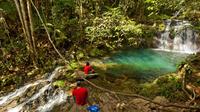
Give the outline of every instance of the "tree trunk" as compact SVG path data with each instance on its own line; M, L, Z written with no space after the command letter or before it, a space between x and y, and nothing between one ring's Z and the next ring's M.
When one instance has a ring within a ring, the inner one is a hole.
M24 21L23 21L21 9L19 4L18 0L14 0L16 6L19 16L22 26L23 31L24 33L25 41L28 42L28 37L27 37L24 25ZM29 49L28 44L27 45L27 49Z
M30 30L30 36L31 44L33 52L33 61L35 64L33 65L37 66L37 61L38 57L36 48L36 44L34 34L33 24L32 19L32 14L31 5L29 0L27 0L27 4L28 14L29 22L30 26L29 24Z
M14 0L19 16L22 26L23 32L24 32L24 36L26 41L28 51L33 63L34 67L38 68L37 67L37 55L35 43L35 40L33 36L33 26L32 24L31 9L29 0L27 0L27 2L26 6L27 6L26 8L23 0Z

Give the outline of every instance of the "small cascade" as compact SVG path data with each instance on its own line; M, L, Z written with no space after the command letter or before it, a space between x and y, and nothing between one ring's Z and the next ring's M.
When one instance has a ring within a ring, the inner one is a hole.
M61 104L66 101L67 97L67 95L63 92L65 91L60 90L62 91L57 94L59 95L53 95L51 99L49 99L49 101L44 105L38 107L37 110L39 112L47 112L51 110L52 110L53 107L59 104Z
M51 81L58 76L59 76L60 72L60 70L64 68L65 67L60 66L62 67L57 67L49 77L49 78L46 80Z
M192 26L188 21L172 20L166 20L165 23L165 29L156 39L158 42L158 49L168 51L182 52L187 53L194 53L198 51L199 51L200 46L198 46L198 44L197 40L198 34L194 31L192 30L191 26Z
M0 111L9 112L22 112L29 111L48 112L52 110L54 106L59 105L65 102L67 97L67 95L64 91L59 88L56 88L52 86L52 80L56 78L61 72L63 68L64 67L57 67L47 78L43 80L39 80L33 83L29 84L26 85L9 94L6 96L0 97Z
M40 96L49 88L50 84L47 85L40 89L38 93L34 94L31 98L19 105L13 108L8 110L8 112L20 112L18 111L22 110L23 107L28 103L36 99Z
M36 83L29 84L16 90L15 92L11 93L6 96L0 98L0 106L2 106L4 104L8 103L8 101L13 99L19 96L20 96L27 91L28 88L38 85L38 84L43 82L46 80L40 80L38 81L34 82Z

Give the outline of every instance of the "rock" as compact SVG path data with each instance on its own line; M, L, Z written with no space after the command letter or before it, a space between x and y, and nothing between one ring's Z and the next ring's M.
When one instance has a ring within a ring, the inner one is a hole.
M29 76L32 76L38 74L39 72L39 68L35 68L37 69L34 69L26 74Z
M153 103L151 103L150 106L151 109L156 111L157 112L157 111L162 112L180 112L181 110L181 109L173 107L165 107L158 105L157 105ZM153 100L153 101L161 104L166 104L171 102L167 101L169 100L167 99L163 96L156 96Z
M194 91L197 95L200 95L200 87L199 86L195 86L190 83L186 85L186 88L192 92Z
M163 104L169 103L169 101L163 96L156 96L153 100L153 101Z
M51 75L51 77L50 77L52 81L58 80L65 75L65 74L67 70L64 66L63 66L56 68L56 70L54 70L54 71Z
M15 100L11 102L4 106L0 106L0 112L7 112L8 110L9 109L15 107L17 104L17 100L16 102Z
M199 78L200 78L200 72L196 73L194 75Z
M153 101L161 104L165 104L169 102L164 96L156 96L153 100ZM153 103L151 103L150 106L152 109L156 109L161 107L162 109L162 107Z
M151 111L149 103L150 102L145 100L138 98L132 100L133 103L131 104L135 105L138 110L142 110L144 112L150 112Z

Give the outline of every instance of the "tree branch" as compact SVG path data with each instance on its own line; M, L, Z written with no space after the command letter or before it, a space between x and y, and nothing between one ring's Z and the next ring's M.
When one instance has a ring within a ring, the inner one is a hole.
M51 38L46 26L43 20L40 15L40 14L38 10L34 4L32 0L30 0L32 5L37 13L38 16L44 27L47 34L49 40L54 49L60 57L61 58L66 62L64 63L70 63L65 59L64 55L63 57L62 55L58 50L54 44Z
M171 103L165 104L159 103L155 101L154 101L149 98L136 94L132 94L117 92L115 92L108 89L103 88L98 86L86 79L82 77L82 79L94 87L103 91L104 91L108 92L112 94L116 94L126 96L133 97L137 97L150 102L164 107L175 107L179 108L192 109L200 109L200 106L190 106L175 104ZM76 72L80 77L81 75L80 76L76 70Z

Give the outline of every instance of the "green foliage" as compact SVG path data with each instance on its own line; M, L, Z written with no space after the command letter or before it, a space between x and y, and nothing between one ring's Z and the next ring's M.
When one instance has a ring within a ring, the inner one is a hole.
M8 70L12 67L14 67L18 65L25 64L29 61L28 58L29 60L28 54L27 52L25 43L19 39L11 39L9 40L5 40L1 43L2 45L1 49L2 49L3 54L1 58L0 56L0 60L2 60L3 64L0 64L1 68L0 66L0 71L3 70ZM12 43L8 43L10 42L12 41Z
M74 60L70 61L70 62L67 68L69 69L67 70L73 70L78 68L79 66L78 62L77 62Z
M93 57L98 56L102 56L103 53L104 55L103 51L96 48L92 48L94 49L91 49L89 54L91 54L89 55Z
M58 19L55 17L61 17L64 18L67 14L68 16L67 11L67 10L71 10L74 9L75 5L75 1L73 0L56 0L54 3L53 7L52 8L52 15L54 19ZM59 19L55 21L59 22L61 20Z
M114 49L115 48L121 47L123 43L126 43L127 45L128 40L132 40L130 39L141 35L142 34L141 25L137 25L136 22L133 21L124 15L123 15L121 10L119 9L121 8L113 8L103 14L102 17L96 17L93 21L93 22L92 26L86 28L85 31L89 41L90 41L96 45L103 45L107 47L108 48Z
M173 101L177 101L177 100L181 101L185 101L186 100L186 96L185 95L182 91L181 86L182 88L182 84L181 81L174 76L161 76L163 77L159 77L155 82L151 83L147 83L141 86L140 92L139 93L145 96L151 97L160 96L164 96L170 100Z
M154 19L168 19L174 16L174 17L178 16L183 19L186 18L190 20L198 20L199 16L198 17L199 13L198 13L200 9L199 7L200 5L200 1L193 0L187 1L189 0L145 0L147 16Z
M63 80L58 80L54 82L53 81L53 86L62 87L62 88L65 87L65 81Z
M15 20L16 18L16 14L17 12L15 6L12 2L11 0L3 0L5 1L0 1L0 14L2 10L3 11L7 14L5 15L8 15L10 19Z
M41 0L38 8L41 14L42 13L49 31L54 42L61 53L69 49L73 46L79 46L71 50L72 51L76 51L76 58L79 59L86 57L87 53L91 56L98 56L102 55L102 51L106 51L108 49L115 49L129 46L138 47L143 41L147 41L143 47L152 42L152 38L146 38L155 36L156 29L151 25L157 20L162 21L162 19L169 19L180 11L181 18L195 21L195 29L200 30L200 16L200 0L149 0L107 0L55 0L53 1L46 1L49 6L46 6L45 1L41 2ZM15 5L12 0L0 0L0 12L4 18L5 18L9 28L5 30L0 28L1 39L0 44L0 71L3 75L17 72L17 76L22 73L26 74L25 70L31 66L30 60L24 40L21 35L22 31ZM165 78L154 84L146 85L142 90L142 94L149 95L163 95L169 98L180 98L182 94L179 90L180 88L180 82L172 78ZM38 33L35 35L38 45L42 43L46 47L38 47L39 66L47 70L52 69L56 65L52 63L57 57L47 41L46 34L45 35L43 29L37 29ZM16 83L21 82L20 78L14 77L10 79L6 78L0 81ZM72 70L79 68L79 64L74 60L71 60L69 68ZM199 69L199 59L194 59L190 61L195 63L195 67ZM35 26L41 26L41 24L34 18L33 22ZM139 16L144 16L148 18L145 20L138 20ZM89 46L93 49L85 49L86 53L81 50ZM159 29L160 31L164 28L163 24L160 24ZM9 31L11 38L6 38ZM15 71L15 68L18 68L22 71ZM19 21L13 24L13 20ZM80 13L82 9L82 18L80 17L81 13ZM143 21L143 23L136 23L139 21ZM33 16L35 16L35 12L33 10ZM70 51L67 55L66 57L69 57ZM174 96L174 93L180 96ZM71 74L66 74L72 77ZM58 86L61 83L61 82L58 82ZM113 8L115 7L121 7L119 8ZM82 3L82 8L80 7ZM85 32L82 31L83 28ZM200 81L197 81L198 84ZM63 47L67 46L67 48Z
M76 18L75 13L75 9L76 5L74 0L56 0L53 5L51 9L51 20L50 22L51 26L49 27L52 31L51 32L53 35L54 40L55 38L56 46L63 47L67 42L72 41L74 37L76 38L79 33L77 32L78 26L77 27L78 22L78 18ZM73 31L73 35L72 33Z
M78 51L76 54L76 57L79 59L81 59L85 56L83 52L82 51Z
M16 76L18 75L10 74L12 75L4 76L0 77L0 87L2 87L5 86L3 87L14 84L20 85L23 81L21 76Z
M179 11L182 7L182 5L184 1L182 0L145 0L145 2L147 6L146 8L148 12L148 16L152 18L159 19L154 17L158 17L158 15L160 19L166 19L173 15L176 11Z
M119 7L121 7L125 13L129 14L128 15L132 13L136 10L138 3L138 1L130 0L120 0Z

